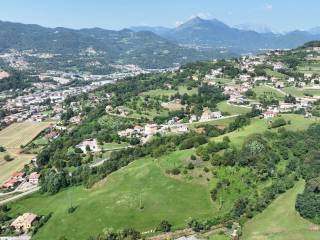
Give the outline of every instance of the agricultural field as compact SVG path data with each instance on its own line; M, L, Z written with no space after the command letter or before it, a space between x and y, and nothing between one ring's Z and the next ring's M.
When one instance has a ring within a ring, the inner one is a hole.
M31 122L24 122L22 123L15 123L4 129L4 130L0 131L0 145L3 146L8 149L19 149L21 145L22 146L26 145L34 139L39 133L45 129L50 126L51 122L43 122L39 123Z
M282 91L275 88L267 85L261 85L254 88L253 89L257 96L257 98L263 97L264 96L273 97L279 100L283 100L285 96L285 94L281 92Z
M51 124L48 122L39 123L27 122L17 123L11 125L0 132L0 145L6 147L6 152L0 154L0 184L7 180L11 175L13 173L22 169L24 165L30 162L34 155L30 154L26 154L20 153L21 149L20 150L21 145L26 145L34 139L42 131ZM4 160L4 155L10 155L13 160L8 162Z
M296 186L280 196L273 202L261 213L245 224L243 232L242 240L249 240L300 240L304 239L311 240L318 240L320 235L320 231L311 231L314 224L302 218L295 210L295 202L297 194L302 192L304 188L304 181L300 181L295 185Z
M226 112L230 114L230 115L245 114L251 111L251 108L249 107L241 106L230 104L226 101L221 101L217 106L218 110L222 112Z

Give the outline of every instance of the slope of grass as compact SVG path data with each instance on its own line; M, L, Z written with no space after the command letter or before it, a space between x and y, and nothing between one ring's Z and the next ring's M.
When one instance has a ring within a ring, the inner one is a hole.
M52 196L44 196L37 194L16 203L12 205L13 213L32 212L39 214L47 214L53 211L53 216L49 221L39 232L34 239L58 239L62 236L66 236L69 239L87 239L90 234L97 233L107 229L112 228L116 230L128 227L132 227L142 231L147 231L155 228L161 220L165 219L172 223L176 227L185 227L188 217L206 218L211 216L218 211L218 207L213 204L210 198L209 190L204 186L196 184L188 183L168 177L163 172L152 159L143 159L135 162L109 176L106 180L99 183L92 190L86 190L82 187L77 187L69 189ZM72 214L68 214L67 210L71 203L79 208Z
M278 99L280 100L284 99L285 95L276 89L272 87L265 85L261 85L254 88L253 89L257 96L257 98L263 97L265 95L269 97L273 97Z
M279 197L261 213L245 224L242 239L247 240L304 240L302 239L311 240L316 240L320 239L320 231L312 231L310 228L314 225L308 221L304 219L296 212L295 207L295 202L297 194L303 191L304 187L304 182L300 180L295 186L295 187Z
M283 91L284 91L289 94L290 94L295 97L303 97L307 95L320 96L320 89L304 88L291 87L288 87L283 89Z
M265 69L265 73L266 72L268 76L280 78L285 78L288 76L284 74L276 71L274 71L270 69Z
M224 136L228 136L231 140L234 145L236 146L240 146L247 137L252 134L257 133L263 133L263 132L268 130L268 120L264 119L258 119L256 118L251 120L251 124L241 129L239 129L233 132L229 133L226 134L212 139L219 141L221 141ZM295 114L284 114L280 117L282 117L288 121L289 119L291 122L291 124L285 126L286 129L294 131L307 129L310 125L311 124L316 122L316 118L312 118L308 119L304 118L304 116ZM272 131L277 131L277 129L273 129Z
M222 112L226 112L232 115L240 114L244 114L250 112L251 110L250 108L246 107L240 106L229 104L228 105L227 101L221 101L217 106L218 110Z
M179 92L181 95L186 94L192 95L193 94L197 94L197 88L193 88L189 90L188 90L186 86L179 86L178 90L170 89L158 89L152 90L142 93L142 95L149 95L150 97L163 96L171 96Z

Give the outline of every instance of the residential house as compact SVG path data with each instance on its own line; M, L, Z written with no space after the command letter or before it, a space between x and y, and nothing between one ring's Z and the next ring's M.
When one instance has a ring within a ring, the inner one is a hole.
M90 150L90 152L98 152L100 151L100 147L99 147L96 139L88 139L84 141L76 146L76 147L81 149L84 153L87 153L87 150Z
M271 118L275 118L273 117L277 116L278 113L276 111L270 110L265 112L264 111L263 115L265 119Z
M155 135L157 133L158 127L156 124L147 124L145 127L145 134L149 136L150 135Z
M30 183L34 185L38 185L39 181L40 174L36 172L32 172L29 176L29 183Z
M33 222L37 219L38 216L36 214L30 213L23 213L25 214L21 215L18 217L12 222L10 226L14 227L17 232L24 232L24 233L28 232L31 227Z
M81 117L79 116L75 116L71 118L70 117L69 121L72 125L73 124L79 125L81 122Z

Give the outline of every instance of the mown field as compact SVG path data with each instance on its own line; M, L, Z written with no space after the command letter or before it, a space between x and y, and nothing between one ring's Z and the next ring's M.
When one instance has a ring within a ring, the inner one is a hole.
M250 112L251 110L251 108L242 106L239 106L230 104L229 105L227 101L221 101L217 106L218 110L222 112L226 112L232 115L240 114L244 114Z
M49 127L50 123L48 122L34 123L36 122L26 122L28 121L21 123L16 123L12 124L8 127L0 131L0 145L3 146L8 149L11 148L16 148L14 149L20 148L21 145L26 145L30 142L42 131L46 128Z
M11 125L0 132L0 145L6 147L6 152L0 154L0 184L7 180L13 173L22 169L24 165L30 162L34 155L30 154L24 154L20 153L20 145L26 145L30 142L42 131L50 125L50 123L46 122L41 123L25 122L22 123L16 123ZM11 156L13 160L8 162L4 160L4 156L7 154Z
M295 185L296 186L280 196L261 213L245 224L243 231L243 235L241 239L246 240L316 240L320 239L320 231L312 231L311 229L314 225L300 216L295 209L295 202L297 194L302 192L304 188L304 181L300 181Z

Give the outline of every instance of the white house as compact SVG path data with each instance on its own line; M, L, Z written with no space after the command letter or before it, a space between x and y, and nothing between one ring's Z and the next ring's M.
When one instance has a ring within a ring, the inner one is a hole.
M87 153L87 149L89 148L91 152L98 152L100 151L100 147L99 147L96 139L88 139L84 141L76 146L76 147L81 149L84 153Z

